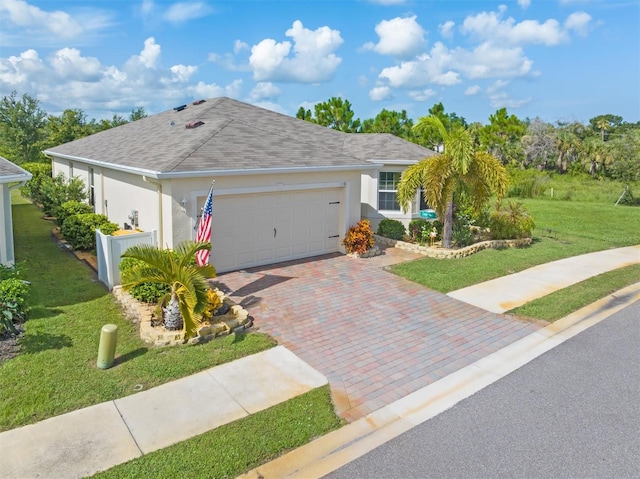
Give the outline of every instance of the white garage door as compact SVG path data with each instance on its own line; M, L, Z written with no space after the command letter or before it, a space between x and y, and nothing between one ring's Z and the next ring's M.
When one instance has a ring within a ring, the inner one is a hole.
M273 193L214 196L212 223L212 250L211 261L219 272L228 271L324 254L339 251L339 222L344 205L343 196L344 188L328 188L326 189L286 191Z

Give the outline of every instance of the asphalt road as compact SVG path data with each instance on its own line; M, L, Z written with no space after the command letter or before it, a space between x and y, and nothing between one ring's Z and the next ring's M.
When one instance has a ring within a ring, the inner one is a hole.
M637 302L560 345L445 412L350 463L326 477L334 479L375 478L581 478L640 478L640 302Z

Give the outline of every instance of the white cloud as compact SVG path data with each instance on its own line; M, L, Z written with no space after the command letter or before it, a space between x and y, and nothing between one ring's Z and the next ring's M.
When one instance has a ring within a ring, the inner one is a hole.
M20 89L29 90L28 86L33 79L41 78L46 75L46 67L35 50L30 49L23 52L18 56L11 56L6 59L0 59L0 85L5 84L11 89Z
M481 78L512 77L526 76L532 72L533 62L525 56L521 47L499 47L487 42L486 42L469 51L457 47L453 52L454 62L454 67L465 74L465 76L471 79Z
M373 101L381 101L390 99L392 97L391 90L388 86L378 86L373 88L369 92L369 98Z
M449 20L442 24L438 25L438 28L440 33L443 38L452 38L453 36L453 29L455 25L455 23L454 22Z
M73 38L77 44L84 37L99 32L112 24L112 15L96 8L87 8L82 10L75 16L61 10L46 11L23 0L0 0L0 30L4 33L1 37L4 44L17 43L23 43L27 40L30 45L43 44L49 47L60 44Z
M175 82L184 83L188 82L191 77L198 71L198 66L183 65L178 65L170 66L170 70L173 75L172 80Z
M269 99L274 99L281 95L282 91L276 86L270 82L258 82L252 90L249 95L249 101L252 103Z
M147 68L156 68L161 54L161 46L155 43L154 37L150 37L145 40L143 50L139 53L141 54L131 57L130 61L135 63L139 63Z
M531 102L532 98L520 99L518 100L510 98L506 92L500 92L492 94L489 98L491 107L496 109L505 108L517 109Z
M584 36L588 33L591 19L592 19L590 15L584 12L576 12L569 15L565 21L564 26L567 31L573 31L582 36Z
M341 58L334 53L343 43L339 30L333 30L326 26L313 30L306 29L300 21L296 19L290 29L285 32L286 36L293 39L293 48L291 42L287 41L280 43L272 39L265 39L252 47L249 62L253 70L253 76L256 81L270 81L312 83L324 82L331 80L333 74L341 62Z
M524 20L518 23L511 17L504 19L502 18L506 8L501 8L496 12L482 12L476 15L466 17L460 29L465 33L478 38L482 41L490 41L497 44L506 42L515 45L531 43L553 46L569 40L569 33L573 31L582 35L586 35L591 19L590 15L584 12L577 12L570 15L565 21L563 27L558 20L551 18L541 23L536 20Z
M437 94L434 90L430 89L424 89L426 90L413 91L409 91L408 93L411 98L415 101L419 101L420 102L425 101Z
M80 51L74 48L66 48L66 47L54 52L50 59L50 63L53 69L59 77L68 80L94 81L100 78L102 74L102 66L97 58L89 57L83 57Z
M481 89L479 85L473 85L469 87L464 91L464 93L465 95L470 96L475 95L479 93Z
M155 7L154 0L143 0L141 5L140 8L140 12L144 18L148 17L152 14L155 9Z
M190 20L204 17L210 14L212 10L208 5L202 2L180 2L170 5L164 13L163 18L168 21L174 23L183 23Z
M518 5L522 8L525 9L529 7L531 3L531 0L517 0Z
M432 48L429 54L420 55L416 60L401 63L400 65L384 68L378 77L382 80L387 80L392 87L417 88L430 84L449 85L460 83L460 74L450 69L454 62L454 58L448 48L438 41Z
M414 16L402 18L398 17L388 20L384 20L375 26L375 30L379 37L379 42L376 44L369 42L362 47L367 50L372 50L380 54L393 56L397 58L408 59L423 51L425 46L424 31L421 26L417 23L415 14Z
M234 48L233 50L235 54L237 54L244 50L249 50L250 48L248 44L237 39L234 43Z
M9 19L15 26L26 28L45 29L56 35L66 38L72 38L82 33L83 29L81 25L67 13L59 10L49 12L45 11L22 0L3 0L0 3L0 11L8 14Z
M501 79L499 79L487 88L487 92L491 94L496 92L507 86L509 83L509 81Z
M81 108L91 113L104 112L104 117L110 117L113 112L127 112L135 105L152 105L170 107L177 101L184 101L186 95L195 98L208 98L218 96L240 97L242 92L242 80L233 80L228 85L208 84L201 81L194 84L190 83L198 70L197 66L179 64L164 68L161 61L161 47L152 37L147 39L140 53L132 56L120 67L113 65L102 65L96 58L83 56L80 50L66 47L56 51L43 60L35 49L24 50L20 55L0 59L0 91L26 91L46 104L47 109L62 111L68 107Z
M210 98L222 96L225 96L233 98L238 98L241 92L242 82L241 80L235 80L226 86L221 86L215 83L207 84L201 81L200 81L195 85L187 87L187 92L194 98Z

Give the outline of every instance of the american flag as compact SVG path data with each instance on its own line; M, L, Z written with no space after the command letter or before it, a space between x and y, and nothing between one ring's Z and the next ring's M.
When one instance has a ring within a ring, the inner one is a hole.
M209 242L211 239L211 226L212 214L213 192L213 186L209 193L203 209L202 216L201 216L196 235L196 242ZM197 251L196 254L196 261L199 266L203 266L209 263L210 249Z

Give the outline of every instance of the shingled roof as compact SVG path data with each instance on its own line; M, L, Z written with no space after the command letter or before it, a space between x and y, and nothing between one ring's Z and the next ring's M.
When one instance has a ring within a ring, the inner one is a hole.
M25 181L30 179L32 175L30 173L11 162L4 158L0 156L0 183L5 183L21 181Z
M411 162L433 155L432 151L388 134L348 134L228 98L223 97L187 105L182 109L176 108L46 150L45 154L160 176L194 176L223 172L264 171L272 169L314 169L323 168L366 169L372 159L405 160Z

